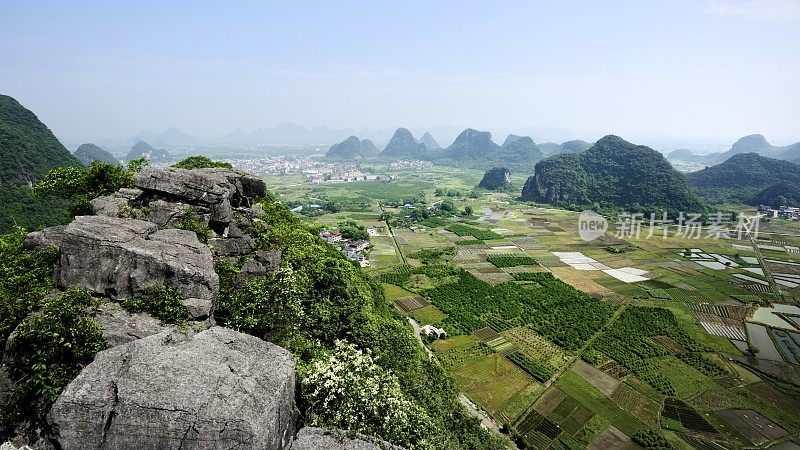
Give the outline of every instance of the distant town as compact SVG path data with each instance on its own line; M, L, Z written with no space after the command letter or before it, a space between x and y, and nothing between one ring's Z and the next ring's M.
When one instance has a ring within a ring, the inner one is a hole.
M393 181L394 176L369 172L358 168L355 163L324 161L321 154L308 156L299 156L285 155L254 159L231 159L225 160L238 168L253 173L276 175L299 174L306 175L308 181L314 183L340 183L375 180L380 181ZM391 169L399 169L411 167L429 167L432 163L425 161L395 161L390 164Z
M770 205L759 205L758 213L764 214L768 218L782 218L796 221L800 220L800 207L781 206L777 209L772 208Z

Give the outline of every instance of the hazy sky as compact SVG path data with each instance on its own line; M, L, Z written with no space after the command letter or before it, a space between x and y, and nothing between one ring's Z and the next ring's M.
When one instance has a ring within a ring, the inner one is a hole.
M706 1L454 1L196 2L49 2L0 0L0 93L12 95L37 114L63 139L96 139L125 136L144 130L162 131L171 126L202 136L221 135L238 126L247 131L286 122L356 128L424 127L444 124L504 128L546 126L619 134L625 137L654 136L669 138L728 139L759 131L775 144L800 141L800 0Z

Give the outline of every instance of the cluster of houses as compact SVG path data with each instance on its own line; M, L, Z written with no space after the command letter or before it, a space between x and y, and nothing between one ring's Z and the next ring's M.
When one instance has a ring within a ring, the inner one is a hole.
M352 164L348 163L315 162L314 164L304 169L303 172L307 177L308 181L314 183L343 183L374 180L381 181L390 181L394 179L394 176L376 174L362 171Z
M355 240L344 238L339 230L324 230L320 232L320 237L326 242L331 245L338 246L343 254L350 260L358 262L361 267L367 267L371 264L364 252L369 248L369 242L365 240Z
M800 220L800 207L781 206L777 209L773 209L771 206L765 205L759 205L759 213L766 215L766 217L771 218L783 218L793 220Z
M390 169L414 169L429 168L433 166L433 163L430 161L416 160L398 160L390 163Z

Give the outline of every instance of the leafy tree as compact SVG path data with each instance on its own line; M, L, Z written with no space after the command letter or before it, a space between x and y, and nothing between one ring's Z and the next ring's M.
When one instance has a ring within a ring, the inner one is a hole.
M224 168L231 169L233 168L231 164L226 162L210 160L210 158L203 156L190 156L182 161L173 165L172 167L185 169L214 168Z
M439 209L444 212L451 213L455 212L457 210L456 209L453 202L452 201L448 199L441 202L439 206Z
M660 434L656 431L651 429L644 430L637 433L632 436L633 441L648 450L674 450L675 448Z
M474 212L472 206L467 205L467 206L464 207L464 215L467 216L471 216L473 213Z
M134 160L127 168L102 162L95 161L88 167L61 167L50 170L41 181L34 186L33 190L34 194L44 197L53 196L69 200L71 212L75 215L86 214L90 212L89 201L94 198L112 193L123 187L133 187L135 174L143 167L140 160Z
M341 233L343 238L357 240L369 240L369 236L364 226L358 224L354 221L347 221L339 224L338 228Z
M290 267L284 267L268 273L266 276L253 279L238 285L234 280L236 269L228 267L219 298L219 308L215 316L228 327L277 343L286 345L293 334L297 332L303 322L302 294L309 284L302 274L295 271Z

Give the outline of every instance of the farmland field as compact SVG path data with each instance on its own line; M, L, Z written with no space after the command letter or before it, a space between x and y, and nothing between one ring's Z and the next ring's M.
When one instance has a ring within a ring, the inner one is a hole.
M330 226L349 219L384 231L371 238L370 272L400 314L443 328L449 337L427 343L437 363L452 376L460 390L499 425L506 423L533 448L634 448L633 436L650 429L677 448L720 446L732 449L754 444L716 411L754 411L790 433L800 433L800 361L800 330L775 328L774 323L800 327L800 315L779 317L754 312L773 304L795 307L800 299L800 289L779 283L776 289L766 278L769 271L785 282L800 272L800 254L784 251L794 238L769 234L759 243L762 260L750 241L705 236L689 239L672 227L664 238L621 236L612 215L606 234L588 243L578 236L578 212L518 201L513 194L472 191L483 173L434 166L415 172L376 166L395 177L394 182L362 182L333 185L305 185L295 178L298 188L279 190L287 201L298 198L338 203L341 211L314 218ZM772 222L765 227L771 234L797 230ZM399 200L413 199L414 209L403 208ZM437 208L445 200L453 205L449 213ZM437 188L452 190L450 196L437 195ZM761 436L765 446L779 438ZM524 183L526 175L513 174L517 183Z

